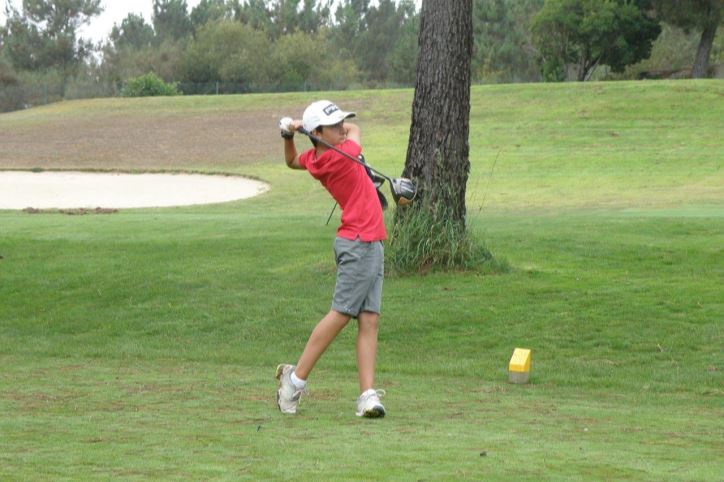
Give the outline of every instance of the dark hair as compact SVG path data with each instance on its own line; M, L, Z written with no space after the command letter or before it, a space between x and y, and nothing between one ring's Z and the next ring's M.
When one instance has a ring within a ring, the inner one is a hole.
M321 126L318 126L314 129L312 129L312 133L316 132L314 131L319 131L320 135L322 132L323 126L319 125ZM312 143L315 148L318 146L318 142L314 139L310 137L310 139Z

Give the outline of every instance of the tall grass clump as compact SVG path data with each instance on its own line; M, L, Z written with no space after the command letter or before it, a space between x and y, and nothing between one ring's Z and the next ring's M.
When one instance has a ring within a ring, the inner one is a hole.
M392 273L400 274L421 273L437 270L482 270L487 272L500 273L507 272L511 269L506 261L497 259L481 240L475 237L453 214L453 208L446 206L442 203L426 203L397 209L386 248L386 264Z

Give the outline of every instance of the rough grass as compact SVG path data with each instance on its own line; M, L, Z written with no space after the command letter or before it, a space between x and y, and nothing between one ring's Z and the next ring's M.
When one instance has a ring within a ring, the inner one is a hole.
M462 223L454 219L454 214L448 206L438 204L434 206L429 205L409 207L396 211L394 220L391 224L386 245L385 259L387 272L394 274L406 274L410 275L427 273L433 270L476 270L493 274L509 273L510 267L504 259L496 258L478 237Z
M274 368L278 362L294 362L311 328L328 308L334 277L331 248L334 226L323 226L332 202L310 178L282 167L274 115L300 110L318 94L81 101L0 115L0 164L3 168L188 169L249 174L270 182L273 190L255 199L212 206L132 210L103 215L0 213L0 480L307 480L720 480L724 470L722 364L724 205L722 85L720 81L474 87L473 91L469 226L512 266L508 274L443 273L386 278L377 383L386 390L387 419L366 422L353 416L356 385L353 326L346 329L320 362L298 417L284 417L274 409ZM324 93L359 113L368 161L385 171L402 170L412 91ZM507 385L506 363L516 345L534 350L530 385ZM202 122L216 116L253 120L233 131L223 123L227 137ZM146 117L165 129L133 130L133 122ZM147 142L139 155L124 157L123 146ZM87 138L78 125L118 134ZM185 135L195 134L200 154L189 154ZM64 144L60 121L72 141ZM24 135L25 153L15 136Z

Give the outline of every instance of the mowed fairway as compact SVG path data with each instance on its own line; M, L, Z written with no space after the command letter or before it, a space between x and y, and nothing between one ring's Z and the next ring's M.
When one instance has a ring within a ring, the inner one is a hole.
M68 169L239 173L268 181L272 190L256 198L227 204L178 208L123 210L111 215L0 213L0 480L721 480L724 471L724 84L721 80L482 86L472 88L471 169L468 191L469 226L512 270L507 274L440 273L386 278L378 362L378 386L387 390L385 420L359 420L353 415L357 389L353 324L344 331L318 365L297 416L282 416L275 407L275 364L295 361L312 327L328 309L334 282L332 245L336 224L323 225L333 203L315 180L285 168L276 121L322 96L358 113L367 160L390 175L402 171L409 129L412 90L75 101L0 115L0 169ZM515 346L533 349L531 384L520 386L507 384L507 363Z

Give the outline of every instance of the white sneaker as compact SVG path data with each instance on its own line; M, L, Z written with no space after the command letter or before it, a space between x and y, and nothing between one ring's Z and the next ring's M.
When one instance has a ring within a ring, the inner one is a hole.
M279 388L277 394L277 402L279 410L283 413L295 414L302 394L307 394L306 389L297 389L290 378L296 366L287 364L279 364L276 370L276 377L279 382Z
M370 389L361 394L357 401L357 410L356 415L360 417L375 418L380 418L385 416L385 410L380 401L380 397L384 396L387 393L383 390Z

